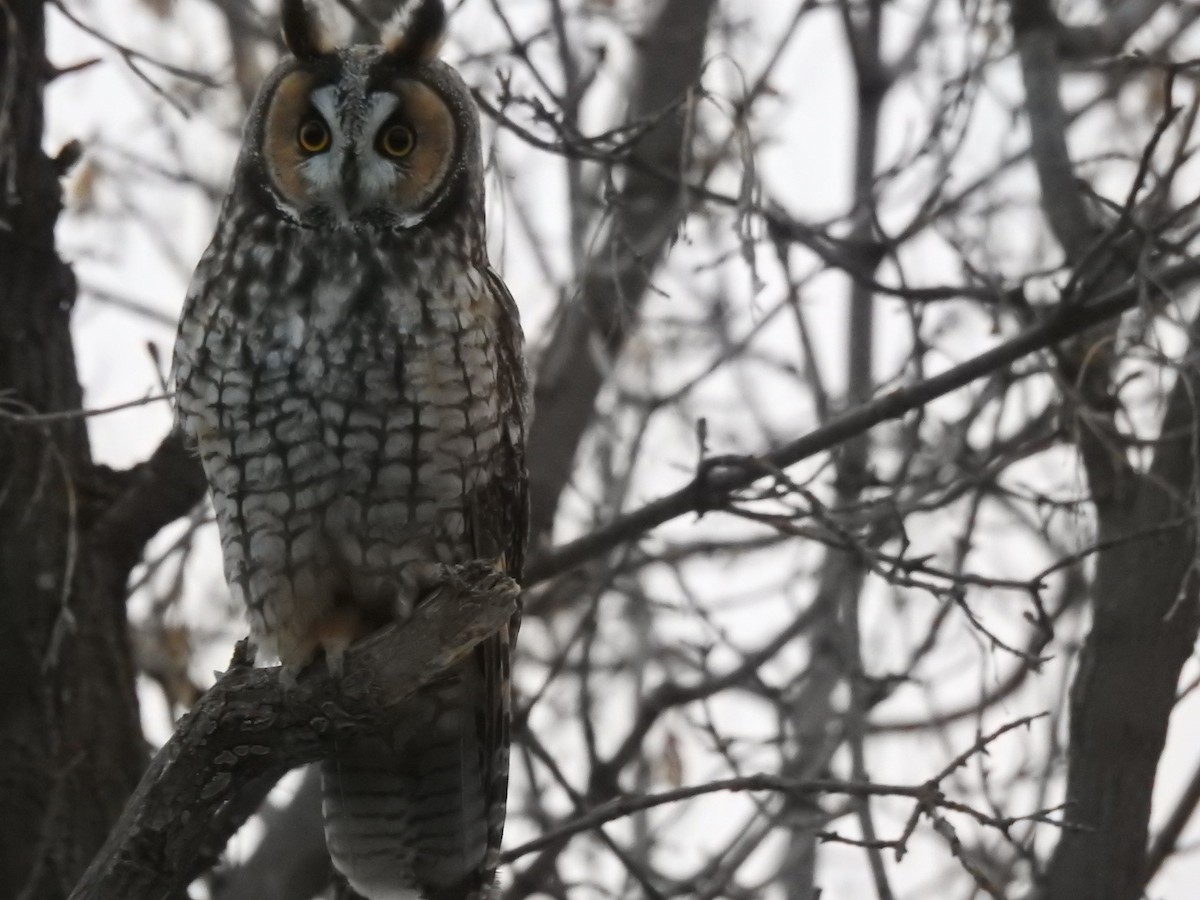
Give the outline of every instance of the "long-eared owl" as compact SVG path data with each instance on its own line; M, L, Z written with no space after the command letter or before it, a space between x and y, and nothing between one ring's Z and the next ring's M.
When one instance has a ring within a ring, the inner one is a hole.
M435 57L446 15L440 0L404 2L375 45L335 47L301 0L283 0L284 36L291 54L266 78L247 121L241 151L215 232L190 285L174 352L178 420L198 449L211 487L228 582L247 607L254 640L293 668L324 655L333 665L357 638L407 615L451 564L484 558L519 579L525 547L527 504L523 449L527 393L518 310L487 261L478 112L460 75ZM323 765L326 836L332 860L356 892L372 900L461 900L491 896L505 812L509 729L509 661L516 620L410 705L399 726L343 746Z

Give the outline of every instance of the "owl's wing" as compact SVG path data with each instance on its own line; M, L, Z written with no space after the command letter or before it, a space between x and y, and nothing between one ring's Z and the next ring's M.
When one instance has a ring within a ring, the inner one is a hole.
M529 513L528 482L525 458L525 430L528 413L528 382L523 353L523 336L515 301L498 275L489 268L485 275L500 310L496 327L499 404L502 427L491 479L468 500L466 517L474 554L479 559L500 559L508 575L520 582L526 550ZM488 834L482 875L487 882L493 878L501 847L506 810L511 722L511 656L522 614L519 607L507 626L481 644L475 655L481 671L483 691L480 704Z
M528 535L529 513L528 479L525 457L525 432L529 409L529 387L523 352L523 336L516 304L500 277L490 268L484 273L500 312L496 323L497 385L502 436L492 464L494 474L485 487L475 492L471 499L468 520L469 536L478 559L502 558L506 573L519 582L522 576Z
M215 236L198 263L186 293L177 330L167 382L174 390L173 409L174 428L182 433L190 445L194 441L196 420L211 407L211 391L217 389L209 378L197 374L197 369L203 369L207 352L206 343L212 326L213 284L220 276L219 256L224 248Z

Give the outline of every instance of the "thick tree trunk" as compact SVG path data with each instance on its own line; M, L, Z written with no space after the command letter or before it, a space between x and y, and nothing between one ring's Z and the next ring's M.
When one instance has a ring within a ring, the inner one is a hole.
M1147 851L1153 789L1183 666L1192 653L1198 627L1194 508L1197 371L1193 363L1198 327L1192 323L1191 347L1171 393L1152 467L1144 474L1132 466L1127 449L1131 442L1118 425L1118 393L1109 353L1119 345L1115 321L1090 329L1059 348L1059 367L1068 409L1076 412L1075 436L1097 517L1099 546L1091 595L1092 625L1081 652L1072 687L1064 828L1035 897L1045 900L1138 900L1149 876ZM1073 304L1142 278L1142 248L1129 246L1130 236L1108 235L1089 212L1088 198L1071 157L1061 85L1062 26L1050 0L1012 0L1012 27L1025 87L1032 157L1038 176L1045 218L1075 274L1076 294L1064 300ZM1153 281L1143 280L1150 296Z
M76 417L50 423L13 421L9 413L43 413L79 409L81 400L68 323L75 292L73 275L55 252L54 227L61 206L57 167L42 151L42 89L49 67L44 58L42 0L8 0L0 5L0 686L0 898L26 897L47 900L64 897L104 840L145 763L125 621L123 565L94 548L86 533L92 468L85 424Z

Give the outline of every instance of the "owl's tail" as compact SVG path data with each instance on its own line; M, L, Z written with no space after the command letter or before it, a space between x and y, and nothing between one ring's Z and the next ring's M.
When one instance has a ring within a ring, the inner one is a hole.
M372 735L337 750L336 756L323 763L325 835L332 862L357 893L368 900L485 900L491 895L503 821L507 779L507 727L502 748L496 744L489 720L488 688L496 686L483 670L498 647L491 652L477 651L450 678L415 698L398 726L388 735Z

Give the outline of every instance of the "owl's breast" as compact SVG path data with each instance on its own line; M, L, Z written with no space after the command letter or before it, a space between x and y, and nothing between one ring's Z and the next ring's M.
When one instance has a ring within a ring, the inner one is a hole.
M487 322L473 313L469 304L417 295L406 301L412 314L397 313L398 300L355 307L353 294L338 295L335 285L321 285L307 304L282 304L249 320L224 313L212 317L204 333L180 350L178 406L185 428L196 436L217 500L279 494L268 502L296 514L319 514L322 530L344 541L397 544L414 532L434 529L449 541L461 533L463 503L491 474L490 465L501 432L496 384L497 355Z
M258 639L285 659L307 658L316 628L346 597L359 608L386 608L417 591L430 566L471 558L467 525L471 495L492 477L501 427L496 386L498 355L488 323L450 301L421 312L422 297L412 296L413 315L397 316L395 302L357 305L328 286L305 303L279 304L249 319L222 308L208 318L205 328L182 332L176 349L177 405L182 425L196 440L212 489L229 582L248 604Z

